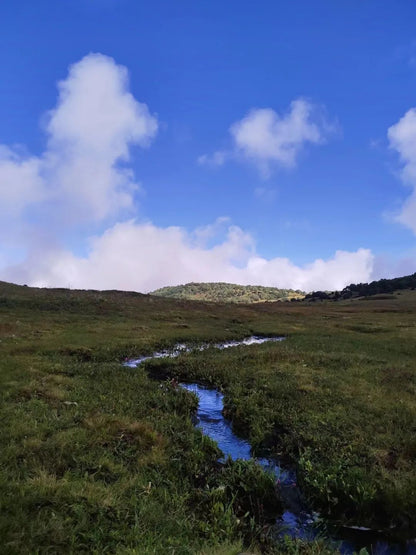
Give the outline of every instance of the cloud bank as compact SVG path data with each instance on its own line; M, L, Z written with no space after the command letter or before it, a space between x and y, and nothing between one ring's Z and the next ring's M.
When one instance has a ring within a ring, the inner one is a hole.
M145 104L138 102L130 92L127 70L102 54L89 54L69 68L68 76L58 84L57 106L45 118L46 148L40 156L31 155L22 147L0 146L0 279L37 286L108 289L112 288L148 291L161 286L196 281L223 281L297 288L306 290L341 288L351 282L369 280L374 259L370 251L363 249L353 252L337 251L330 260L317 260L300 268L286 258L265 259L257 253L254 238L239 227L232 225L227 218L220 218L213 224L190 231L180 227L158 227L151 223L131 219L137 180L128 165L132 145L147 147L158 132L158 121ZM257 164L265 173L269 164L294 165L299 152L305 143L318 144L324 139L324 127L313 120L311 104L297 99L286 115L280 116L272 110L253 110L230 129L237 151ZM223 163L227 155L219 153L215 158L215 163Z
M368 249L360 249L355 252L337 251L329 261L319 259L301 268L286 258L265 259L256 254L254 242L251 236L236 226L228 226L224 238L209 248L198 229L196 233L189 233L181 227L160 228L152 224L127 221L115 225L90 241L90 251L87 257L77 257L69 251L55 250L36 252L24 263L9 268L4 274L4 279L40 286L60 286L78 288L113 289L148 291L167 285L175 285L193 281L224 281L234 283L284 287L304 290L329 289L340 289L350 283L370 280L374 258Z
M126 68L117 65L112 58L99 54L90 54L69 68L69 76L58 84L59 94L57 106L48 114L46 128L48 138L46 151L39 158L5 146L0 146L0 215L4 220L21 216L30 209L39 211L43 220L52 220L66 224L101 221L119 213L120 209L131 208L133 204L133 192L138 186L131 171L119 164L129 160L129 150L131 145L147 146L156 133L158 126L157 119L151 115L146 105L138 102L128 90L128 74Z
M416 234L416 108L412 108L395 124L389 128L388 135L390 147L398 152L403 165L401 172L401 176L404 183L414 189L403 205L401 210L396 220L408 227Z
M251 110L240 120L232 124L229 130L233 145L232 152L217 151L211 156L205 154L198 158L198 163L216 166L223 165L228 158L233 157L247 160L255 164L264 177L268 177L273 167L279 166L288 167L294 167L301 150L308 144L319 144L324 143L329 133L335 130L335 125L329 123L324 116L322 110L305 99L298 99L291 102L289 111L281 116L271 108L255 108Z

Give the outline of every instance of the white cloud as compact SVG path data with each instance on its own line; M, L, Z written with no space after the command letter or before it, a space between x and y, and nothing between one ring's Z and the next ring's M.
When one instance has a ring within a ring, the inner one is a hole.
M261 285L267 285L271 284L282 287L290 287L305 290L328 290L341 289L349 283L368 281L371 276L374 258L370 250L361 248L354 252L337 251L331 259L326 260L318 259L313 262L302 267L294 265L288 258L276 258L269 260L258 257L253 257L248 260L246 271L250 278Z
M414 189L402 207L400 214L396 218L399 222L407 226L416 234L416 108L412 108L395 124L388 129L388 136L390 143L390 147L398 151L403 165L401 175L403 182Z
M303 267L297 266L286 258L265 259L256 254L253 238L237 226L228 226L225 236L213 246L202 246L197 234L187 232L182 228L177 227L159 228L150 223L139 223L128 221L115 225L100 236L93 238L90 244L91 250L87 257L76 257L71 252L52 250L35 253L25 263L9 268L3 275L3 279L40 286L58 286L78 288L113 289L148 291L166 285L172 285L194 281L224 281L234 283L298 288L305 290L342 288L349 283L368 281L372 273L373 256L369 250L361 249L355 252L337 251L332 259L326 260L317 260Z
M133 220L110 224L110 217L126 218L124 211L133 205L133 190L137 185L134 175L125 165L132 145L147 146L157 132L158 122L145 105L138 102L129 91L127 70L102 54L90 54L69 68L68 77L59 83L58 103L46 119L47 147L42 156L32 156L20 148L0 147L0 230L3 234L3 247L0 253L1 279L32 285L104 289L111 288L148 291L164 285L198 281L225 281L244 284L272 285L310 290L340 288L351 282L369 280L374 259L370 251L363 249L353 252L337 251L330 260L317 260L303 268L284 258L265 259L259 256L252 236L223 217L211 224L189 232L179 227L162 228ZM254 110L231 128L236 153L251 160L266 172L271 164L293 165L303 144L323 142L326 130L323 120L319 122L312 106L304 100L296 100L287 115L280 116L272 110ZM85 240L85 222L111 226L95 237ZM221 165L231 153L217 151L210 162ZM64 249L59 242L64 238L75 250ZM79 255L86 244L88 248L86 256Z
M221 217L218 217L213 223L196 228L193 232L192 235L194 241L198 246L205 247L212 241L216 239L227 227L230 223L230 218L225 216Z
M14 218L21 213L24 208L44 199L45 195L45 184L41 176L41 162L39 158L29 156L24 153L19 153L18 149L13 150L4 145L0 145L0 214L2 218Z
M324 142L329 134L335 130L336 126L328 122L324 116L323 110L304 99L298 99L291 102L289 111L281 116L271 108L255 108L251 110L240 120L232 124L229 130L233 141L233 148L230 152L222 151L217 151L211 156L204 154L197 159L200 164L215 165L222 165L227 158L234 157L246 159L255 164L264 177L269 177L273 166L294 167L300 152L307 143L314 144L320 144Z
M133 203L132 191L138 187L131 170L121 167L120 162L128 161L130 145L146 146L155 135L158 127L157 119L150 114L146 105L138 102L128 90L128 74L126 68L116 64L112 58L99 54L89 54L69 68L69 76L58 84L59 96L56 108L49 113L46 128L48 136L47 150L39 157L23 154L4 146L0 148L0 205L3 211L16 216L26 208L42 201L42 217L49 217L54 214L55 220L74 221L99 221L118 213L121 209L131 207Z

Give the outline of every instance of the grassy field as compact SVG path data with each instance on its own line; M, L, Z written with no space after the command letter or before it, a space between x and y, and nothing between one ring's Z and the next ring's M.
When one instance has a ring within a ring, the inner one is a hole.
M3 553L112 553L237 554L244 548L251 551L324 553L327 549L319 542L311 545L289 542L273 545L268 541L267 522L280 508L273 494L273 480L249 463L217 464L218 449L192 426L191 415L197 404L194 395L171 386L168 377L209 382L225 390L226 410L236 427L259 451L265 447L297 464L299 480L313 507L337 521L382 528L402 538L416 534L416 293L408 290L386 299L344 301L340 303L225 305L171 300L130 293L31 289L0 283L1 414L0 533ZM121 366L120 361L183 341L191 343L241 338L253 334L286 335L287 341L221 351L212 349L170 360L150 361L136 370ZM162 376L162 381L151 380L148 373Z

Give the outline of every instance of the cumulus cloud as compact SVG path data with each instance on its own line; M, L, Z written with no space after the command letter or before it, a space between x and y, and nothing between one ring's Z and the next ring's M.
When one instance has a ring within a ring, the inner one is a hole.
M275 286L288 287L309 291L318 289L327 290L341 289L350 283L367 281L371 278L374 258L370 250L361 248L354 252L337 250L333 257L327 260L318 259L302 267L296 265L286 258L276 258L269 260L259 257L251 257L247 263L246 273L251 279L255 279L261 285L267 285L272 282Z
M32 204L43 200L45 196L45 184L41 174L41 162L39 158L30 156L22 152L17 149L13 150L4 145L0 145L0 214L3 218L7 216L14 218L18 215L28 206Z
M40 253L34 252L32 257L23 263L9 268L4 279L41 286L60 286L77 288L116 289L147 291L166 285L172 285L195 281L223 281L242 284L254 284L284 287L306 290L323 289L340 289L349 283L369 281L373 265L373 256L369 250L360 249L355 252L337 251L332 259L316 261L302 267L296 265L286 258L265 259L256 254L253 237L236 226L228 225L224 237L212 246L201 244L200 236L178 227L160 228L152 224L127 221L116 225L91 240L89 254L85 257L77 257L72 252L52 250Z
M132 144L147 146L156 133L158 127L157 118L151 115L146 105L137 101L129 91L127 68L117 65L112 58L99 54L90 54L70 67L68 77L58 84L59 94L57 105L48 115L46 129L48 138L46 151L38 158L4 146L0 147L0 209L3 213L15 216L38 203L42 203L41 209L43 218L54 214L56 220L62 219L67 223L71 221L99 221L118 213L121 209L131 207L133 203L133 190L138 186L131 171L119 164L129 159L129 149Z
M147 146L157 133L158 123L145 104L138 102L129 91L127 70L102 54L90 54L70 67L68 76L58 84L58 101L45 120L47 145L44 153L35 157L20 147L0 146L0 233L3 245L0 254L0 279L32 285L104 289L111 288L149 291L161 286L192 281L225 281L243 284L271 285L309 290L341 288L351 282L369 280L374 259L370 251L363 249L353 252L337 251L330 260L318 260L301 267L284 258L265 259L258 254L251 234L234 225L224 216L213 223L190 231L180 227L158 227L151 223L125 219L134 201L133 191L138 186L135 177L127 165L132 145ZM201 158L200 163L223 164L228 156L236 155L251 159L265 174L271 164L294 165L300 150L306 143L317 144L325 140L326 128L307 101L298 100L293 102L288 113L280 116L272 110L253 110L229 129L235 146L233 152L218 151L210 158ZM87 222L97 235L85 238Z
M232 124L229 130L232 139L233 147L232 152L217 151L211 156L204 154L197 159L200 164L219 166L232 156L249 160L256 165L264 177L269 177L273 166L295 167L300 151L308 144L320 144L324 142L330 132L334 131L335 125L328 122L321 109L304 99L298 99L291 102L289 111L281 116L271 108L255 108L251 110L240 120Z
M402 207L401 211L397 217L397 221L407 226L416 234L416 108L412 108L395 124L388 129L388 135L390 146L398 152L403 165L400 173L404 183L410 186L413 190L411 194Z

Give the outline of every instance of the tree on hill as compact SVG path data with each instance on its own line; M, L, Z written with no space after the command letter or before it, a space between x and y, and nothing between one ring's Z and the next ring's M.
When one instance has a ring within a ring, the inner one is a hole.
M350 284L340 291L329 292L317 291L309 293L304 297L306 301L328 300L348 299L354 297L364 297L383 294L390 294L397 290L410 289L416 289L416 273L410 275L391 279L382 279L368 283Z
M303 298L304 293L298 290L286 289L282 289L273 287L255 286L251 285L245 286L219 282L217 283L191 283L183 285L162 288L150 293L154 295L179 299L198 300L213 302L252 303L263 302L273 302L285 300L289 300L293 298Z

